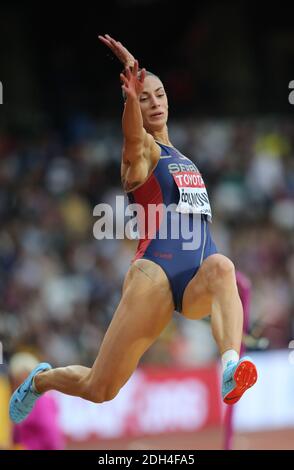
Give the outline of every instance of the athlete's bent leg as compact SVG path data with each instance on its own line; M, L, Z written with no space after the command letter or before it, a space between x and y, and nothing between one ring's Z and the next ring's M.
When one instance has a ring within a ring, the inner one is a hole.
M208 288L211 293L212 299L211 320L212 332L221 354L228 350L235 350L239 355L241 346L243 325L243 309L237 286L235 270L233 263L229 259L224 256L218 254L213 256L217 257L212 261L212 267L208 266L204 267L208 284ZM207 260L209 265L209 258Z
M237 287L235 271L233 263L226 257L220 254L214 254L205 259L197 273L187 286L183 298L183 315L189 318L200 319L210 314L213 334L221 354L227 350L233 349L239 352L240 350L242 335L243 313L242 306Z
M243 309L238 291L234 266L232 262L224 256L219 254L215 254L208 257L202 264L198 272L190 282L185 291L183 301L183 314L189 318L202 318L211 313L212 331L222 357L224 368L222 390L223 399L225 403L232 404L239 400L243 393L255 383L257 379L256 367L249 358L243 358L239 360L242 336L243 316Z

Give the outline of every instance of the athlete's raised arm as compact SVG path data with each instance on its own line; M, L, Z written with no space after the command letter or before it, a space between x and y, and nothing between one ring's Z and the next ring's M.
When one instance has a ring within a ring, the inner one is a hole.
M160 149L151 134L147 133L143 125L143 119L140 104L140 98L144 88L144 83L146 72L143 68L139 73L138 61L135 60L132 72L128 66L123 74L122 72L120 76L122 83L122 89L126 98L122 121L122 128L124 137L123 156L123 165L129 166L122 172L123 176L127 183L126 189L137 186L138 184L143 183L158 160L160 156Z
M120 42L116 41L108 35L98 37L106 45L107 45L125 67L124 72L120 76L125 102L124 110L122 120L122 128L124 137L124 141L122 155L122 178L126 191L144 182L156 164L160 156L160 148L154 139L152 132L148 132L144 125L144 117L142 114L141 101L145 100L145 108L146 106L146 96L150 94L144 90L144 83L146 76L145 68L139 71L138 61L133 56ZM149 107L154 106L153 101ZM149 109L148 114L153 113Z

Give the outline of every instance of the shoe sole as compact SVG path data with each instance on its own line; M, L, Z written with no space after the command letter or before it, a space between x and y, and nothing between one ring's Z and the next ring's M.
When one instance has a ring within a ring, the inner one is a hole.
M236 385L234 389L225 396L223 400L227 405L232 405L238 401L242 396L246 390L250 388L256 383L258 374L255 366L252 362L245 360L238 365L235 372L233 377Z

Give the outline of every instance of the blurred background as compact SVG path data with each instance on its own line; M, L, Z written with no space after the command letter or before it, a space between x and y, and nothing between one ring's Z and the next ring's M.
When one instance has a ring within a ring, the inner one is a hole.
M169 98L169 130L172 143L197 164L207 184L214 216L212 233L220 251L230 257L251 282L250 330L254 336L268 338L268 349L261 351L256 341L252 345L252 354L260 371L260 381L234 409L235 448L293 448L294 428L294 359L292 354L294 333L294 107L289 104L289 82L294 79L294 30L291 16L286 8L267 4L266 8L246 2L202 2L173 4L163 0L118 0L92 7L70 5L66 8L44 5L39 9L29 5L1 5L0 26L0 80L3 86L3 103L0 108L0 338L3 348L3 364L0 368L1 417L0 448L29 448L30 444L22 443L8 422L6 404L13 384L10 361L16 353L27 352L56 366L75 364L91 366L120 298L122 282L138 243L130 240L96 240L93 235L94 207L101 202L115 205L115 197L123 194L120 186L121 128L122 102L119 78L121 65L97 38L97 34L109 33L128 47L140 64L161 77ZM143 357L138 370L116 399L101 406L53 393L60 411L59 420L64 448L191 448L223 448L223 410L219 396L219 357L207 323L188 321L176 313L173 321L154 345Z

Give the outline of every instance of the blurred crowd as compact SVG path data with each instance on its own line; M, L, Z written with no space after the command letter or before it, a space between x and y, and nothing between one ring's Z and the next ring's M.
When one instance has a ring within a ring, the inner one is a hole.
M115 197L123 194L120 183L120 165L122 138L119 123L92 120L87 116L75 116L63 133L49 130L29 139L0 133L0 338L6 360L17 351L30 351L55 365L80 364L91 366L121 295L122 282L136 248L137 240L96 240L92 232L97 218L93 213L94 207L101 202L115 205ZM294 336L294 235L294 122L288 119L274 116L270 118L223 120L192 120L170 121L169 129L172 142L184 154L195 162L206 181L213 211L213 224L211 229L219 250L233 260L237 269L245 273L252 281L251 328L254 334L268 336L270 348L287 348L289 342ZM197 365L214 359L217 353L208 323L186 320L176 313L172 322L143 358L143 362Z

